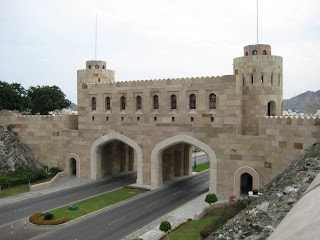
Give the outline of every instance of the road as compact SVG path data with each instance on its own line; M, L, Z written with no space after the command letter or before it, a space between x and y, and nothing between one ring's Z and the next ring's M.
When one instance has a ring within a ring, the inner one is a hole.
M111 179L99 181L94 183L87 184L82 186L64 190L30 199L6 205L0 207L0 226L14 221L19 219L26 218L31 215L37 212L41 212L46 211L78 201L93 196L122 187L126 185L132 184L136 182L136 173L130 173L130 174L119 176Z
M8 225L5 227L9 228L4 237L9 237L2 239L44 239L48 240L65 239L89 240L98 239L109 239L116 240L124 237L164 215L207 191L209 186L209 172L190 178L185 179L163 187L145 194L139 197L110 208L97 212L88 216L69 223L62 226L48 227L28 226L22 238L17 234L11 235L7 232L11 229ZM23 222L19 222L19 228L23 228Z

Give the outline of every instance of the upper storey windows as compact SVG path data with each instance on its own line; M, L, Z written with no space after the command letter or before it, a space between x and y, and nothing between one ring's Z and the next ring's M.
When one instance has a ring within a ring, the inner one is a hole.
M267 51L265 50L263 50L262 53L262 55L267 55Z
M137 110L141 110L142 108L142 100L141 96L137 96L136 99L136 106Z
M153 109L159 109L159 99L157 95L153 96Z
M212 92L209 96L209 109L216 109L216 95L213 93Z
M106 111L111 110L111 101L110 97L106 97L105 100L105 105Z
M120 99L120 108L121 110L125 110L126 108L126 100L124 96L123 95Z
M190 110L195 109L196 109L196 96L193 94L192 93L189 97L189 104Z
M252 55L257 55L258 53L255 49L252 53Z
M172 94L170 97L170 101L171 105L170 103L171 107L171 110L173 110L177 109L177 98L175 94Z
M96 99L97 98L93 97L91 99L91 109L92 111L96 110Z
M99 65L95 65L95 69L99 69Z

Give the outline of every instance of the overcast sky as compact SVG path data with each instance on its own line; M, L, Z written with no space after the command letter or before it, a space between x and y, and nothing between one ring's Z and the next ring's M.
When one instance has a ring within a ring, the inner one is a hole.
M85 68L85 61L95 59L95 18L98 13L98 59L107 60L107 68L116 71L116 81L141 80L186 77L217 76L233 74L233 59L242 56L244 46L256 43L256 0L160 0L106 0L102 1L60 0L50 1L36 0L0 0L0 81L21 83L25 88L40 85L58 85L72 102L76 102L76 70ZM272 54L284 57L284 95L285 99L309 90L319 90L320 46L320 0L259 0L259 43L272 45Z

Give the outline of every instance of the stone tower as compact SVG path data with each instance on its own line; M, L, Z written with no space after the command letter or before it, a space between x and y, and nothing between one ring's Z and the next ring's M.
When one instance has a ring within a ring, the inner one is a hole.
M282 115L283 85L283 64L282 57L271 55L271 45L258 44L256 45L251 45L244 47L244 56L233 60L234 73L236 76L238 84L242 85L242 130L242 134L247 135L258 135L258 117L262 115L268 115L273 116L278 115Z

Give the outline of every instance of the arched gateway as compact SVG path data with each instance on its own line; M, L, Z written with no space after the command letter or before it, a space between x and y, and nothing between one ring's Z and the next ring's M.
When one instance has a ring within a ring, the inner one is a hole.
M132 148L134 149L134 162L136 162L137 166L137 182L138 184L142 184L143 177L142 160L142 153L141 149L138 144L129 138L121 134L117 133L111 133L96 139L98 140L94 141L91 147L90 154L91 179L98 179L102 178L101 163L102 154L101 154L103 147L103 146L112 141L117 140L126 144Z
M184 143L192 145L197 147L207 153L210 160L210 192L215 192L216 194L217 188L217 161L216 156L213 150L209 146L202 142L192 137L182 134L164 140L156 145L153 149L151 155L151 184L154 186L159 186L163 184L162 171L162 155L164 151L168 148L172 146L180 143Z

